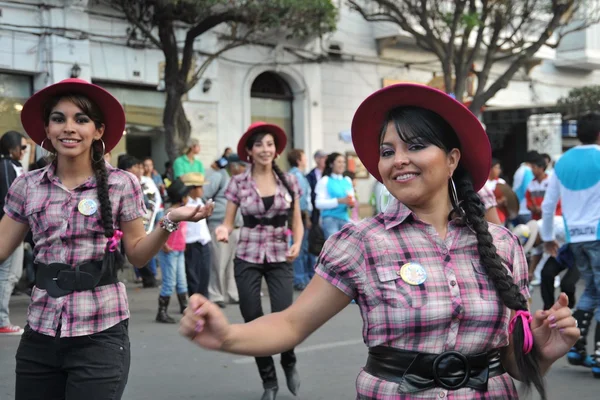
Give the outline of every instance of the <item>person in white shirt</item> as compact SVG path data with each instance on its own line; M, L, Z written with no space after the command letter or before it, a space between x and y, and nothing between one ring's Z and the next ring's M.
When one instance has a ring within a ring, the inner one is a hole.
M546 251L553 255L557 254L559 245L555 237L553 219L559 200L562 207L562 214L565 220L566 240L585 285L585 289L576 305L576 309L573 314L581 331L581 337L567 355L570 364L591 366L594 377L600 378L600 200L600 113L590 113L580 118L577 123L577 136L582 144L566 151L557 162L547 188L542 206L542 237ZM595 355L590 357L587 353L587 338L594 314L596 319L595 346Z
M211 244L211 236L205 219L195 222L187 222L185 261L189 296L198 293L208 298L208 288L210 280L211 261L212 255ZM205 206L202 200L203 194L203 186L207 183L204 178L203 174L195 172L183 174L180 178L185 185L194 188L189 192L187 206Z
M502 169L500 161L496 158L492 158L492 167L491 167L488 179L485 185L487 188L493 192L495 190L498 183L506 184L506 181L499 176L502 174Z

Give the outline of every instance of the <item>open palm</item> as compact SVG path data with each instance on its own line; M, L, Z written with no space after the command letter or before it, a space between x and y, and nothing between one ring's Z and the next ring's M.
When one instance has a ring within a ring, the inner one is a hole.
M580 337L580 332L576 325L575 319L571 316L571 312L568 306L568 297L562 292L559 298L552 308L546 311L538 310L535 314L531 326L534 339L534 343L538 350L542 359L553 362L565 355Z

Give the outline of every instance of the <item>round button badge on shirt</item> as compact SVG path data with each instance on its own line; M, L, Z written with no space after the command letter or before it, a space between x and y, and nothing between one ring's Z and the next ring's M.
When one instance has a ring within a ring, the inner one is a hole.
M427 278L427 275L424 267L417 263L406 263L401 267L400 271L400 275L403 280L407 283L411 285L419 285L425 282Z
M94 200L90 199L84 199L79 202L78 206L78 210L82 215L86 216L90 216L96 213L98 208L97 204Z

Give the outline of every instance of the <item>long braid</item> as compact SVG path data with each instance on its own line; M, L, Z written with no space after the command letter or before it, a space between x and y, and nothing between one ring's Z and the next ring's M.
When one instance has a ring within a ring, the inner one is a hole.
M288 211L288 226L291 230L293 226L293 220L295 204L295 194L286 178L284 173L273 160L272 166L273 170L286 189L287 189L290 195L292 200L290 205L290 209Z
M100 141L95 141L93 147L92 166L96 177L97 189L97 194L100 205L100 214L105 237L110 238L114 235L114 231L112 213L112 208L109 196L108 183L108 175L103 156L101 151L94 145Z
M494 285L497 292L505 306L512 310L528 310L528 302L503 264L503 260L497 253L496 248L493 243L493 239L488 229L488 224L485 218L485 209L479 197L475 191L470 176L464 171L457 170L456 175L457 195L461 202L460 206L464 211L463 221L476 232L477 246L481 262L488 276ZM525 355L522 350L524 341L524 332L521 318L517 318L515 328L513 332L513 342L516 364L522 381L528 389L533 383L543 399L547 399L543 380L538 363L539 354L535 346L529 354ZM457 208L459 206L453 203L453 207Z
M92 142L92 165L96 178L97 194L100 205L100 214L102 225L104 229L104 236L107 238L112 238L114 234L114 229L112 211L112 207L109 196L108 177L108 173L102 151L97 144L100 143L100 140ZM113 275L117 269L122 269L124 262L122 255L118 249L113 252L108 252L108 242L105 250L104 263L110 270Z

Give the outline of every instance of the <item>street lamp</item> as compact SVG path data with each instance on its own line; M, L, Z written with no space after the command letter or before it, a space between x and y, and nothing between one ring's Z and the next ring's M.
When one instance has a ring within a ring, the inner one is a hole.
M81 67L77 64L79 63L75 63L72 67L70 77L73 78L77 78L79 77L81 72Z

